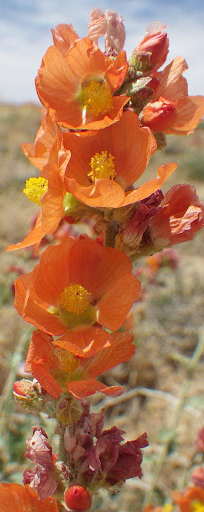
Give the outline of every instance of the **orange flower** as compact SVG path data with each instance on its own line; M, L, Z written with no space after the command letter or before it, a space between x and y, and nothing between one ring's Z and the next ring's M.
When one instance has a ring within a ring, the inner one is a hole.
M82 129L100 129L118 121L122 114L123 107L127 102L129 98L124 96L113 96L113 94L122 84L126 75L128 65L125 52L123 51L117 56L115 60L105 56L89 37L74 42L65 56L56 46L49 47L43 59L42 64L36 79L36 87L40 100L47 109L48 106L55 110L56 122L69 128Z
M72 238L66 238L60 245L47 248L42 255L40 262L31 273L22 275L16 282L16 295L15 306L24 319L42 330L51 334L60 335L66 332L70 328L98 323L111 330L117 330L122 325L125 318L136 299L140 290L140 283L132 274L132 265L128 257L120 251L109 247L103 247L95 241L88 239L73 240Z
M39 243L46 234L52 233L57 229L60 222L64 215L63 199L65 194L63 182L64 180L64 173L70 158L71 154L69 150L65 150L63 146L62 134L60 130L53 121L48 113L44 113L42 119L42 123L36 137L34 144L23 144L22 147L24 152L29 159L36 167L42 171L40 178L31 178L27 183L27 187L28 193L26 193L30 200L35 202L41 206L41 211L37 218L34 228L29 233L22 242L8 246L7 251L17 250L23 248ZM45 193L37 201L38 195L38 182L44 178L47 182Z
M159 168L157 178L148 181L136 189L130 189L133 183L139 179L145 170L151 156L157 149L156 141L149 130L140 127L138 120L138 116L133 112L127 111L122 116L119 122L91 136L88 134L81 136L72 133L64 134L63 139L64 147L71 150L71 158L65 174L65 186L66 190L74 195L81 202L93 207L103 207L116 208L130 204L145 198L158 189L176 167L175 163L165 164Z
M194 187L186 184L175 185L168 191L160 205L159 211L150 219L149 226L149 234L154 245L159 249L167 247L193 239L195 233L203 227L204 223L204 207L199 198Z
M119 386L108 387L101 383L95 380L95 378L118 364L128 361L135 352L135 347L132 343L133 339L133 335L129 332L117 333L111 334L99 327L87 327L87 328L69 331L62 337L56 341L52 341L52 337L39 331L34 332L31 340L25 366L25 371L32 373L34 377L38 380L44 389L55 398L58 398L62 392L68 391L75 397L80 399L93 394L98 391L106 394L115 396L119 395L123 392L123 388Z
M71 158L65 174L65 184L67 191L72 193L78 199L88 205L97 207L116 207L120 206L121 201L125 199L125 190L138 180L148 164L151 154L155 152L157 148L156 142L149 129L140 127L137 115L129 111L123 114L119 122L91 136L78 136L77 134L69 133L64 134L63 139L64 147L71 151Z
M60 168L57 164L53 164L49 171L48 178L48 190L44 195L41 200L41 211L37 218L36 222L34 227L23 240L23 241L16 244L12 244L7 247L8 252L16 250L30 246L39 243L46 234L53 233L58 227L60 222L64 215L63 199L65 192L62 178L60 174ZM67 163L70 157L70 152L66 152L66 161Z
M164 133L186 135L193 131L201 120L204 113L204 96L188 96L188 88L186 79L181 75L188 67L185 60L180 57L176 57L163 71L155 73L155 78L158 79L159 83L151 99L151 102L147 104L141 113L140 117L143 125L147 126L155 132L163 131Z
M204 489L197 487L189 487L184 494L176 491L173 494L173 498L176 504L179 505L179 508L181 512L203 512L204 508Z
M43 500L40 500L37 492L33 489L32 489L27 485L24 487L19 484L15 483L2 483L0 487L0 496L1 512L44 512L46 509L46 512L58 512L58 507L56 501L52 498L47 498Z

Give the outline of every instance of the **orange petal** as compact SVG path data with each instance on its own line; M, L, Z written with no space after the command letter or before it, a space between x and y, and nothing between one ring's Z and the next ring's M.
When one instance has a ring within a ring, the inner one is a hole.
M101 297L106 291L121 275L132 272L132 265L129 258L127 257L125 253L119 250L108 247L105 248L96 242L87 238L78 240L72 248L69 267L70 271L70 282L82 284L92 295L95 300Z
M192 132L196 128L198 124L202 119L204 112L204 96L188 96L179 100L177 104L177 116L176 120L170 130L167 130L166 133L171 133L183 135L186 135Z
M124 274L114 282L104 294L102 298L99 301L97 305L98 310L97 321L105 327L114 331L120 328L124 320L138 296L141 286L140 282L138 281L136 277L131 274Z
M14 250L18 250L22 248L28 247L37 243L43 238L45 234L43 229L42 226L42 212L40 212L37 219L34 227L30 232L23 240L23 241L16 244L12 244L7 247L6 251L9 252Z
M133 337L132 333L126 332L122 333L116 333L111 336L111 346L103 349L97 354L86 368L90 377L94 378L102 374L108 370L121 363L129 361L135 352L136 348L132 343Z
M25 366L25 372L32 372L32 362L47 364L46 365L50 368L55 368L60 367L59 361L54 352L54 349L52 343L52 338L50 335L43 333L39 331L34 331L32 337L28 350Z
M60 294L68 283L69 285L69 276L70 274L69 269L70 249L75 243L72 238L69 237L57 246L47 248L43 253L41 257L40 263L35 270L35 280L34 284L36 295L49 304L54 305L58 304Z
M59 128L57 128L48 112L43 108L43 114L40 128L38 130L34 144L26 143L22 144L21 146L24 153L29 159L33 165L42 171L50 160L51 153L55 144L56 144L57 138L61 138L62 136L60 133ZM48 177L43 174L43 177Z
M126 205L134 203L148 197L162 186L162 185L168 178L176 169L178 164L174 163L167 163L165 164L164 164L158 168L158 175L156 179L152 179L143 184L139 187L136 189L131 191L127 194L125 199L120 206L126 206Z
M27 273L29 274L23 274L16 280L15 285L15 300L14 305L19 313L21 316L24 310L26 297L27 291L30 285L31 273Z
M67 191L73 194L78 200L87 205L93 207L103 207L116 208L124 201L125 195L124 189L119 184L114 181L106 179L96 180L94 185L84 187L79 185L75 179L69 178L65 178L65 184Z
M106 79L109 84L110 85L111 89L116 90L121 86L125 78L128 69L128 65L126 53L123 49L117 56L111 63L111 64L106 72Z
M76 329L68 331L60 338L56 341L53 342L53 345L60 347L68 351L77 356L84 358L88 358L92 357L100 351L107 345L110 345L110 336L104 329L92 326L80 329Z
M32 372L33 376L37 379L45 391L55 398L58 399L63 390L59 384L51 374L49 370L42 364L33 362L32 365Z
M192 503L197 501L202 503L203 505L204 503L204 489L197 487L193 486L188 488L187 489L185 493L186 494L181 494L177 491L174 491L173 495L173 499L178 506L179 504L180 512L192 512Z
M51 168L48 177L48 190L42 199L42 228L45 234L52 233L56 230L64 214L63 202L64 194L64 189L62 181L60 177L60 169L55 163Z
M186 79L181 75L185 70L189 68L184 58L177 57L167 66L166 66L164 70L155 74L155 77L159 80L159 84L154 93L151 99L152 102L156 101L161 96L171 101L177 101L184 96L187 96L188 92L188 88Z
M47 333L55 335L61 335L65 332L66 328L58 319L57 316L49 312L37 303L29 296L23 309L22 316L24 320L32 324L39 329Z
M124 388L120 386L116 386L108 387L101 383L93 379L92 379L87 380L74 381L67 383L67 388L70 393L75 397L79 399L81 399L86 398L86 397L96 393L97 392L101 392L107 395L112 396L119 396L123 393L124 389Z
M47 498L44 500L40 500L38 494L36 490L31 488L27 485L24 487L19 484L15 483L2 483L0 486L0 494L1 512L15 512L44 512L46 509L46 512L58 512L58 507L56 501L52 498Z

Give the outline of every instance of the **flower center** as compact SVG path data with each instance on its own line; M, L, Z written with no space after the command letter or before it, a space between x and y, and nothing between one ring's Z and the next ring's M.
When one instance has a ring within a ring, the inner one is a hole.
M24 189L23 192L29 199L31 201L39 205L40 207L41 203L41 197L47 192L48 186L48 180L42 177L34 177L27 180L26 179L26 184Z
M87 112L91 112L96 118L101 114L107 113L112 107L112 102L113 104L112 98L111 91L108 85L104 83L97 82L92 80L89 85L84 88L84 92L83 103L85 108Z
M78 284L70 284L70 285L66 287L63 291L60 296L60 304L62 308L68 312L73 313L77 315L80 315L86 311L89 305L90 301L90 295L89 293L82 285Z
M111 154L108 154L107 151L102 151L102 153L96 153L91 159L90 165L91 167L91 171L88 175L93 183L94 183L96 179L114 179L116 175L115 166L113 161L115 157Z
M196 500L197 501L194 501L191 505L191 512L204 512L204 503L201 502Z
M58 353L58 358L59 356L62 371L66 373L74 371L79 365L79 361L75 358L73 354L65 350L61 349L58 347L57 351Z

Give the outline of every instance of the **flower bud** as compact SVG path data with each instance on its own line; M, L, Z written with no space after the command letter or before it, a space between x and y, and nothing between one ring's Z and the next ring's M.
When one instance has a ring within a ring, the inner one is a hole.
M163 131L168 133L168 131L172 126L175 121L177 116L176 107L176 103L172 101L167 100L161 97L160 96L159 101L149 103L146 105L141 113L141 121L143 125L148 127L155 132L159 132Z
M85 512L90 508L91 504L91 498L89 493L86 488L80 485L73 485L66 490L65 495L65 500L66 506L70 509L75 511L76 512Z
M153 93L155 88L158 84L158 80L156 78L152 79L151 77L142 77L137 80L137 81L132 83L126 88L125 92L131 99L131 103L136 113L139 114L146 104L149 98Z
M43 397L42 396L40 384L35 380L31 381L26 379L22 379L21 381L16 381L13 386L14 390L13 392L15 400L25 409L32 414L36 414L42 410Z
M150 62L152 70L154 69L154 71L161 67L164 62L165 62L168 51L169 44L169 40L167 37L167 33L162 31L167 26L163 24L155 24L157 23L149 25L147 28L146 35L136 49L134 50L133 55L139 56L142 53L150 53Z
M15 381L13 387L15 395L26 397L25 391L24 390L22 386L22 381Z

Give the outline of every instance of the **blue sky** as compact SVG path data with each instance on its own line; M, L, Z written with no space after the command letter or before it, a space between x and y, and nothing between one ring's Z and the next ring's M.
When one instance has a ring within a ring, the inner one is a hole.
M46 49L52 44L50 29L61 23L72 23L81 38L86 35L89 15L93 7L99 7L103 10L109 9L117 11L123 17L127 34L125 48L129 56L141 40L148 24L153 21L161 21L167 24L170 41L170 51L168 57L168 63L177 55L185 57L190 68L185 75L188 80L189 88L189 94L204 94L204 31L203 27L204 13L204 4L203 0L115 0L98 0L97 4L95 0L30 0L0 0L0 67L1 71L0 86L0 101L20 103L27 101L38 102L35 90L34 80Z

